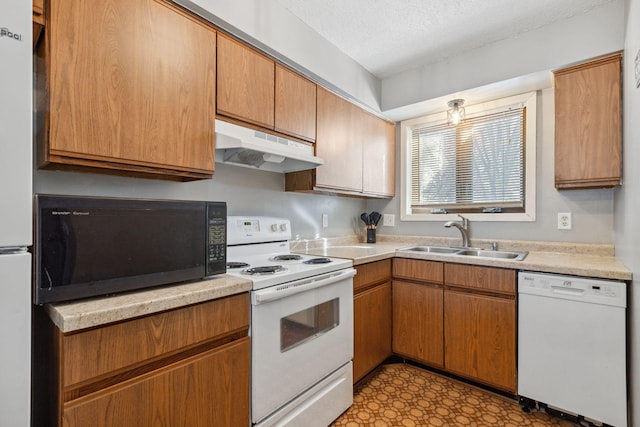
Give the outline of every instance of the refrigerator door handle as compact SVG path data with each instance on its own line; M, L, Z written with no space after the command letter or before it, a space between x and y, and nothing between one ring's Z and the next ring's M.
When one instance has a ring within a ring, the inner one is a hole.
M27 247L0 247L0 255L15 254L27 253Z

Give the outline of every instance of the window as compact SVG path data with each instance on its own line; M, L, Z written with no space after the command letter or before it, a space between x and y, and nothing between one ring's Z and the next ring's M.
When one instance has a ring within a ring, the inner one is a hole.
M495 221L535 221L535 140L536 96L534 92L468 107L466 120L456 126L447 124L445 112L406 121L401 124L402 134L402 220L445 220L462 212L472 220Z

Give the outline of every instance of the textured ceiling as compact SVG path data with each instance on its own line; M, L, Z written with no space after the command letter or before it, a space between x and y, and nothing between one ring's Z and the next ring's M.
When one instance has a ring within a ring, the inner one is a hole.
M436 62L472 49L521 34L570 17L586 12L614 0L288 0L276 0L283 6L316 31L379 78L384 78L405 70Z

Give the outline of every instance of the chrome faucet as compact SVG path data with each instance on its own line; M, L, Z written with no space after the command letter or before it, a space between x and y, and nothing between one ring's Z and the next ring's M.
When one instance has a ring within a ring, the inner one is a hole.
M469 247L469 234L468 236L469 223L468 219L461 215L457 215L463 220L461 221L449 221L445 222L444 227L449 228L452 226L457 228L460 232L462 236L462 247Z

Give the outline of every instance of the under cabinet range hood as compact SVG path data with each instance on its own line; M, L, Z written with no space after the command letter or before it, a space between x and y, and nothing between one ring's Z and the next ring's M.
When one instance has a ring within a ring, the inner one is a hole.
M325 163L321 158L314 156L314 149L313 145L298 142L219 120L215 120L216 138L216 162L230 164L262 170L284 173L312 169Z

